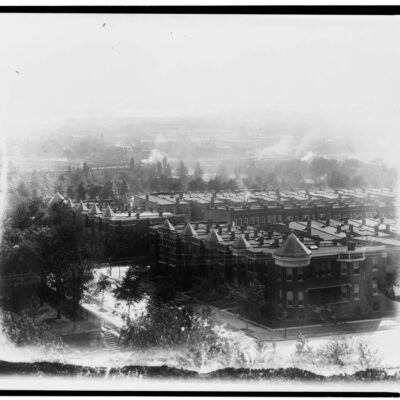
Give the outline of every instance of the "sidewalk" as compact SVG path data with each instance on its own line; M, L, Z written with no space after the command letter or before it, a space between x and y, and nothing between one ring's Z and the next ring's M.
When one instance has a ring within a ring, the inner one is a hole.
M332 335L360 334L370 332L400 328L400 320L396 318L388 318L369 320L354 321L339 325L313 325L273 329L267 327L263 327L250 321L247 321L236 315L209 305L193 300L193 305L196 310L200 310L207 307L212 310L211 316L216 323L223 325L234 331L242 331L247 335L261 341L274 341L295 340L300 331L306 337L310 338L317 337L324 337Z

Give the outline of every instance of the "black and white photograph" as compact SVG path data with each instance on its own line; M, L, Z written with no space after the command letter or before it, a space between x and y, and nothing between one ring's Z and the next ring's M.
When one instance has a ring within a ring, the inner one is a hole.
M265 8L155 7L78 8L23 8L0 9L0 390L111 391L263 392L327 392L398 393L400 386L400 218L399 214L400 132L400 8L340 9L329 12L281 7L281 11Z

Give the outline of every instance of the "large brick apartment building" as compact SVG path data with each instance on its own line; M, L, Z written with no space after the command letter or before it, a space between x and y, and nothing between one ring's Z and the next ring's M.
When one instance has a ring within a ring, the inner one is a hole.
M296 325L317 322L326 319L349 320L387 316L394 313L394 302L386 297L379 288L390 268L399 266L400 242L394 227L388 230L389 220L353 220L341 222L330 219L300 225L296 222L281 224L279 231L265 231L253 226L243 226L206 222L173 224L167 220L162 224L150 226L150 248L154 258L154 268L189 277L203 276L217 284L225 280L233 286L249 288L259 284L265 286L265 304L262 310L265 319L276 325L284 323ZM376 224L371 235L363 233L360 226L368 227L372 223Z

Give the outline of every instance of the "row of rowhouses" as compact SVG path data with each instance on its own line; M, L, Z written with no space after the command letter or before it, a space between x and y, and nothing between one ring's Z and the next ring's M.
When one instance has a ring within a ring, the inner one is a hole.
M327 226L320 222L318 226L301 229L297 226L288 227L280 232L261 230L257 227L238 227L234 225L214 223L173 224L167 220L162 225L150 227L150 248L154 258L154 267L176 275L188 277L193 280L195 276L203 276L218 286L226 282L234 287L243 287L249 290L256 285L263 285L265 289L265 303L262 311L265 319L274 325L285 320L290 324L304 324L323 321L330 319L347 320L385 316L394 314L394 303L379 290L380 283L384 281L388 270L395 268L399 265L400 241L392 237L390 243L383 243L382 240L389 240L375 235L365 237L356 233L349 228L353 224L341 225L343 229L339 233L335 228L332 230L333 221ZM310 234L309 229L318 229L320 234L317 238Z

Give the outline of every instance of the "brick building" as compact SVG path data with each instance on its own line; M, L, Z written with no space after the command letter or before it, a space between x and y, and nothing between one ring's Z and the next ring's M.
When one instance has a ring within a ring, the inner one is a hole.
M394 314L394 303L381 292L380 283L384 281L388 269L399 266L400 240L395 236L388 238L377 235L363 236L349 230L336 235L336 229L329 225L324 231L322 220L319 227L312 228L325 232L326 236L320 235L316 238L310 235L306 224L305 229L296 235L289 226L282 225L282 231L264 231L255 226L244 229L232 225L207 222L199 222L173 225L169 220L162 225L150 227L149 238L155 267L192 278L197 275L206 277L211 281L222 283L225 280L233 286L249 288L260 284L265 286L265 304L262 310L265 319L273 325L285 323L295 325L320 322L327 319L348 320L387 316Z

